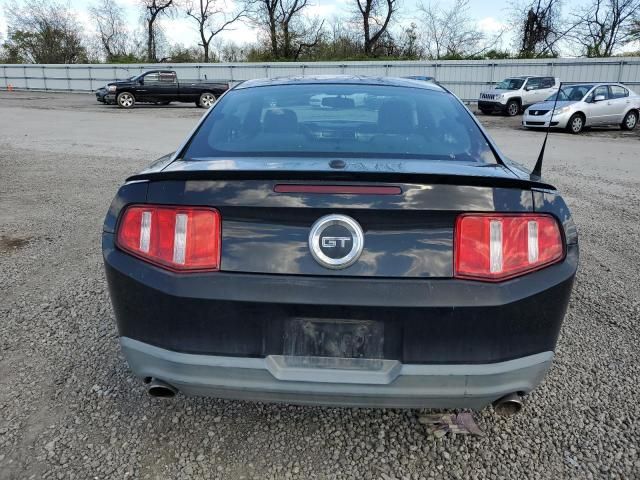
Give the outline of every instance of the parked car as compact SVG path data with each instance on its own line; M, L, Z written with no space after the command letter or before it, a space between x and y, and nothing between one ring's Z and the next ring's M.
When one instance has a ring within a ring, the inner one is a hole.
M107 104L116 104L123 108L131 108L137 103L151 103L168 104L172 102L188 103L193 102L199 107L208 108L215 102L216 98L228 89L227 83L188 80L180 82L175 71L167 70L152 70L130 78L126 80L112 82L96 91L96 98L99 102Z
M579 133L586 127L597 126L618 125L625 130L633 130L637 125L640 113L640 97L631 90L620 83L595 83L593 84L581 84L563 85L561 91L550 96L545 102L534 104L525 111L522 121L523 126L529 128L547 128L551 121L551 127L564 129L575 134ZM554 111L553 108L557 95L558 100Z
M547 76L522 76L507 78L499 83L492 89L481 93L478 100L478 107L481 112L487 114L496 112L514 116L522 112L524 108L535 103L541 102L558 89L560 82L558 78Z
M578 236L567 206L555 188L504 157L484 129L457 97L436 84L401 79L340 76L245 81L222 96L178 150L128 179L118 192L105 219L101 245L123 353L134 373L145 381L150 395L171 396L177 393L310 404L392 407L440 407L481 408L493 402L515 404L541 381L549 367L572 288L578 260ZM314 97L354 100L339 108L310 108L308 99ZM367 105L354 99L365 96L379 101Z

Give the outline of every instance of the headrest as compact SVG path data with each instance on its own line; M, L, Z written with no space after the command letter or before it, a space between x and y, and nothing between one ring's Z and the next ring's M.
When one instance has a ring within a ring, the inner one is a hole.
M410 133L414 130L415 126L413 109L408 102L400 100L386 100L380 107L378 113L378 127L379 133Z
M294 111L287 109L271 109L266 112L263 121L263 128L265 132L274 133L293 133L298 131L298 121L297 116Z

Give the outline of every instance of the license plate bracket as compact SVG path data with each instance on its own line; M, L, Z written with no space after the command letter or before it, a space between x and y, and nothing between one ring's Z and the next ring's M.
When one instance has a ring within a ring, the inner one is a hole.
M300 356L379 359L383 358L384 350L384 326L382 322L366 320L295 318L288 321L285 327L283 354L287 356Z

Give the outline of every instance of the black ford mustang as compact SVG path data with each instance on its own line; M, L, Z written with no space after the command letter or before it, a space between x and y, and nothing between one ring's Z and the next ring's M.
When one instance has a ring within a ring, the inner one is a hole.
M476 120L456 97L438 85L407 79L352 77L322 77L248 81L227 92L203 118L193 133L176 152L127 180L117 193L103 225L103 255L122 348L132 371L147 382L153 395L193 394L294 403L370 406L480 408L494 401L518 398L538 385L550 365L561 324L567 307L578 262L577 234L569 211L556 189L504 157Z

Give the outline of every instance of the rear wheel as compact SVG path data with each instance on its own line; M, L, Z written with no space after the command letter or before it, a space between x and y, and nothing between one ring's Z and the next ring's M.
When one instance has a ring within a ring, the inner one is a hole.
M123 92L118 95L116 100L118 105L122 108L126 108L127 109L133 107L135 103L135 98L132 93L127 92Z
M630 130L628 131L635 129L636 126L638 122L638 113L634 111L629 111L625 116L621 125L622 130Z
M508 116L516 116L520 111L520 106L519 102L515 100L512 100L507 103L506 110L506 112Z
M569 132L573 134L579 134L584 128L584 117L580 114L574 114L569 120L566 127Z
M216 99L216 98L213 94L209 92L206 92L201 94L199 101L197 103L198 106L202 108L209 108L215 103Z

